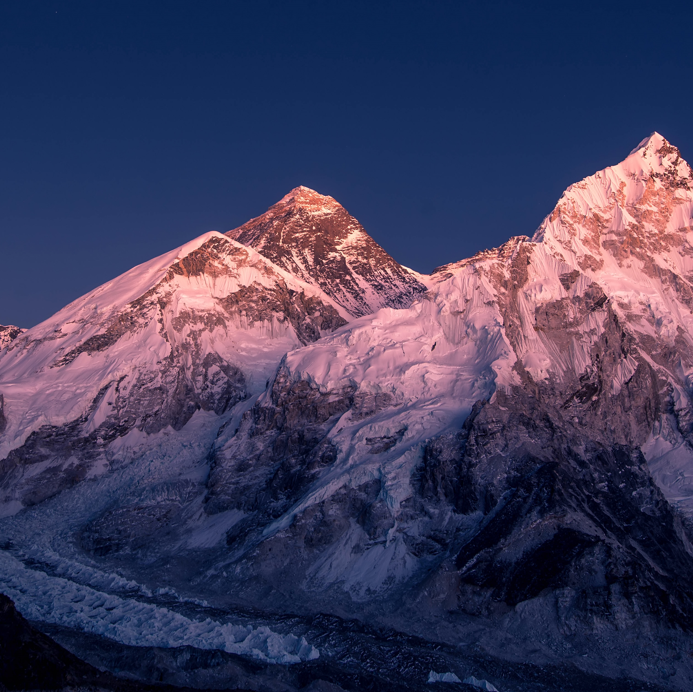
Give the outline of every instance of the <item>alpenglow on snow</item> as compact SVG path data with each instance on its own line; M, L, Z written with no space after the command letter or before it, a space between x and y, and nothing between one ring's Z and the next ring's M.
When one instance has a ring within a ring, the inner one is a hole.
M693 688L693 560L690 531L693 490L693 173L676 148L655 132L621 162L570 186L535 233L421 275L396 263L337 201L299 186L266 212L227 234L209 232L106 283L31 329L0 328L0 472L0 587L28 618L56 629L78 653L95 652L102 636L125 656L133 644L165 651L182 645L286 666L286 689L298 689L304 669L341 688L428 689L429 673L519 690L526 670L548 691L559 673L580 689L605 689L609 680L661 690ZM209 657L196 674L171 666L186 684L202 685L213 666Z

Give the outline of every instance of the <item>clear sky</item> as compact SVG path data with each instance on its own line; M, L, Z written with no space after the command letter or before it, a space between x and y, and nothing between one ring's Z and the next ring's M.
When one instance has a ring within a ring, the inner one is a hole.
M693 2L579 2L309 1L45 0L5 0L0 5L0 323L31 327L91 288L210 229L226 231L259 214L299 183L338 199L399 262L425 272L521 234L531 235L568 185L620 159L655 129L693 160L692 78L693 72Z

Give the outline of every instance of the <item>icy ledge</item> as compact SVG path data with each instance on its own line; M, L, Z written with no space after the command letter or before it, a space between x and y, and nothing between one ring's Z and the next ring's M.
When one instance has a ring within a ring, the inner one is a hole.
M267 662L283 664L292 664L319 658L319 652L302 637L278 634L266 627L240 626L228 623L224 624L208 619L197 621L165 608L104 593L59 577L54 577L28 568L7 553L0 551L0 591L12 598L17 608L27 619L56 624L106 637L128 645L172 648L186 646L209 650L218 650L251 657Z

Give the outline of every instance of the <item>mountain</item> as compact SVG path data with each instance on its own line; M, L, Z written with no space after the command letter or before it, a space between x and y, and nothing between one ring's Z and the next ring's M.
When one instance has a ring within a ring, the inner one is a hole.
M627 336L633 359L621 364L611 394L617 393L622 381L647 374L652 383L649 394L652 408L644 419L634 419L629 409L621 410L622 418L613 421L609 436L640 446L648 461L652 473L668 500L690 515L693 507L690 395L691 374L693 370L693 325L690 318L693 307L693 174L678 150L656 132L637 147L625 161L570 187L533 237L554 258L567 262L573 269L597 283L604 292L618 325ZM593 363L583 375L583 394L599 416L606 414L607 405L598 401L605 385L600 374L604 364ZM539 358L556 357L546 352Z
M4 398L1 474L0 587L27 617L70 631L78 653L100 636L126 647L189 647L320 670L321 679L348 689L428 689L430 673L488 680L502 690L690 689L693 683L693 602L691 386L693 333L693 173L676 148L655 132L620 163L571 186L531 239L523 236L422 277L400 270L418 284L408 298L399 280L389 285L400 292L397 306L368 304L370 280L348 243L335 239L352 221L337 203L302 188L232 234L238 241L214 232L117 278L16 339L0 355L0 393ZM349 270L328 280L332 260ZM306 261L331 247L324 263ZM333 234L332 217L346 221Z
M264 593L287 595L307 606L353 608L353 602L394 601L407 616L390 615L383 621L402 629L421 619L430 627L467 615L496 618L497 628L518 638L540 622L544 631L532 638L541 648L573 658L595 650L591 632L601 631L601 665L647 656L651 634L638 639L634 632L691 627L691 555L686 530L690 508L690 356L692 343L690 288L692 194L690 169L675 148L656 134L644 141L625 161L570 187L533 238L514 238L500 248L435 271L425 297L406 310L379 311L287 356L270 388L244 416L238 433L217 439L206 510L243 512L243 522L227 536L233 564L243 564L239 586L255 601ZM634 628L627 648L619 631L625 626ZM301 430L301 444L288 444Z
M255 252L214 231L134 269L78 299L45 322L17 337L0 355L0 422L3 434L0 440L0 490L9 512L39 501L117 464L123 449L165 429L181 430L197 410L219 415L261 392L285 352L315 339L346 322L339 309L319 290L296 279Z
M304 281L318 286L353 317L370 314L383 307L403 308L409 305L427 290L416 273L400 265L367 234L359 223L332 197L321 195L306 187L301 186L294 189L262 215L227 233L229 237L253 248L279 266Z
M8 345L21 334L26 330L10 325L6 326L0 325L0 350Z

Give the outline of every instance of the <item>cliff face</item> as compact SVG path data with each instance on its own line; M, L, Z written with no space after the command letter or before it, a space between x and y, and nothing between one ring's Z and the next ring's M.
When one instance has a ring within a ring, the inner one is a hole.
M25 331L24 329L10 325L0 325L0 349L4 348L7 346Z

